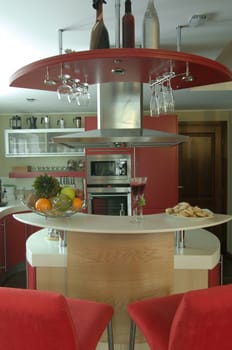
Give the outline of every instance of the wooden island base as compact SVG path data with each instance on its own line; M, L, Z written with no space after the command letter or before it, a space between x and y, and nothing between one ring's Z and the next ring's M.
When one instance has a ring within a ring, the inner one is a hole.
M113 318L114 336L115 344L128 344L129 333L130 329L130 321L127 312L127 305L132 301L149 297L166 295L172 293L173 283L174 261L174 241L173 232L145 234L126 234L126 233L110 235L105 234L93 233L68 232L67 237L68 254L67 259L67 296L71 297L75 297L104 302L111 304L115 310L115 314ZM142 337L138 337L137 342L142 341Z

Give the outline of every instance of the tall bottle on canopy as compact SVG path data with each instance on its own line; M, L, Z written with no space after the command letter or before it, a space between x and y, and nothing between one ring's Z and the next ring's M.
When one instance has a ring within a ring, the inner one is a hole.
M123 17L122 18L122 47L125 48L134 48L135 46L135 28L134 17L132 13L131 5L131 1L130 0L126 0L125 3L125 13Z
M90 45L90 49L101 49L108 48L110 47L109 36L108 31L104 23L103 18L103 3L107 3L106 2L105 0L93 0L93 7L96 11L96 21L92 29L91 34Z
M142 44L143 48L150 48L155 49L159 48L160 42L160 27L158 15L154 4L154 0L148 0L147 8L146 9L143 20L143 40Z

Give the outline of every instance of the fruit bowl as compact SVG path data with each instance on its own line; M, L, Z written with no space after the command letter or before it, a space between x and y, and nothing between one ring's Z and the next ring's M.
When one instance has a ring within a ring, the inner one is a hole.
M34 213L39 215L41 216L53 218L58 217L70 217L79 212L81 212L84 207L80 208L82 209L74 210L70 210L62 211L55 209L48 210L45 212L44 212L37 210L33 207L31 207L27 206L28 209Z
M47 218L50 217L50 218L61 217L70 217L79 212L83 212L81 211L86 207L84 199L82 202L82 206L80 208L76 209L71 208L66 210L60 210L57 208L52 208L48 210L44 210L42 211L35 208L35 201L31 200L35 193L31 192L26 200L22 200L22 204L27 208L34 213Z

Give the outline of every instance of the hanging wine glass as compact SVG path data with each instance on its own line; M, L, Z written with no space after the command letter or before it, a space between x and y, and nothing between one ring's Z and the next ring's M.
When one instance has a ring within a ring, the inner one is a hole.
M82 106L88 106L90 101L90 95L89 90L88 83L83 83L81 89L81 91L78 97L79 99L79 105Z
M166 114L174 111L174 101L173 96L172 89L169 82L169 78L167 81L162 82L161 87L161 105L160 112L164 114Z
M70 104L71 101L72 89L72 87L68 84L67 80L70 79L70 75L66 74L63 74L63 68L61 64L61 70L59 78L60 79L62 83L57 89L57 95L59 100L61 100L64 98L66 98Z
M173 90L171 84L171 79L170 77L167 81L167 86L166 84L167 92L167 112L169 113L173 113L175 110L175 102L173 94Z
M80 106L79 97L79 96L81 92L80 84L80 80L78 79L72 79L72 92L70 97L71 101L76 102L78 106Z
M150 108L150 116L154 116L157 117L159 116L161 111L160 98L160 93L161 87L159 83L158 82L154 82L151 86L151 91Z

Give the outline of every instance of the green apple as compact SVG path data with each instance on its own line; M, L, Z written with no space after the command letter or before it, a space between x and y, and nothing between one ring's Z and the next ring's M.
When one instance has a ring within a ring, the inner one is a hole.
M68 196L72 201L75 197L75 189L71 187L66 186L62 188L60 193L62 194L66 194L64 195Z
M53 199L53 207L58 210L63 211L65 211L71 209L72 205L72 200L71 198L64 194L59 194L58 196Z

